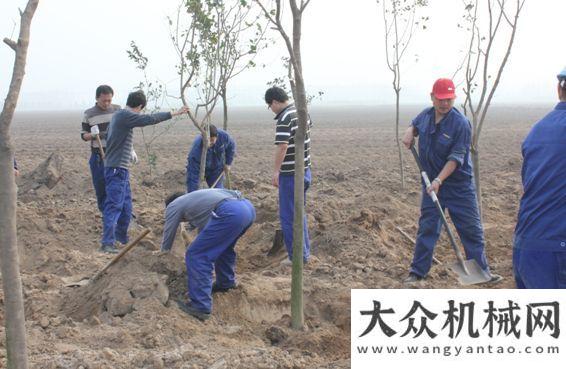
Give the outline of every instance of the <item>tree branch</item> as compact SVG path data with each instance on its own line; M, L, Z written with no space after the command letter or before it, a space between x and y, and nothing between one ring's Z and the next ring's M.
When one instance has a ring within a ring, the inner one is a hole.
M17 50L17 43L10 39L4 37L3 42L16 52Z

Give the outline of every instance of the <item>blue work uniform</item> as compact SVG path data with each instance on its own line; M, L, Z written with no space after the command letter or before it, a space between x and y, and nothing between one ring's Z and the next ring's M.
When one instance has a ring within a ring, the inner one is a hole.
M123 244L128 243L128 229L131 218L132 208L132 200L129 176L129 169L131 161L131 155L133 144L133 128L153 125L172 118L171 113L167 112L148 115L138 114L126 109L122 109L113 114L108 128L107 147L104 168L106 196L103 209L103 233L101 241L102 246L114 246L116 240Z
M443 209L447 208L465 249L466 258L476 260L480 267L489 272L485 251L485 246L483 230L479 213L470 155L471 135L471 125L468 119L453 107L439 123L435 125L435 108L428 108L422 112L413 120L412 125L417 131L420 161L429 178L436 178L448 161L453 161L457 164L457 168L443 183L437 195ZM426 277L431 267L434 249L442 228L442 222L437 208L426 191L424 183L422 183L422 195L421 212L414 255L410 272L420 277Z
M238 240L252 224L255 219L255 210L252 204L237 191L233 191L221 189L202 189L184 195L176 199L167 206L165 214L165 223L161 251L169 251L172 247L176 232L180 222L187 222L192 229L196 228L200 231L197 236L187 249L185 259L188 281L188 293L191 305L194 309L206 313L210 313L212 309L212 274L214 269L216 276L216 285L220 288L232 288L235 284L235 272L236 254L234 249Z
M236 150L236 146L235 142L228 133L219 129L217 131L217 139L214 145L207 149L205 175L205 180L210 188L222 173L225 165L232 165ZM199 189L199 178L200 164L202 152L202 135L198 135L194 141L187 159L187 171L186 184L188 193ZM217 183L216 188L224 188L224 177Z
M13 164L14 170L18 170L18 166L15 157L13 160Z
M517 288L566 288L566 102L560 102L555 109L534 125L522 145L523 165L522 169L523 195L521 199L514 239L513 267Z

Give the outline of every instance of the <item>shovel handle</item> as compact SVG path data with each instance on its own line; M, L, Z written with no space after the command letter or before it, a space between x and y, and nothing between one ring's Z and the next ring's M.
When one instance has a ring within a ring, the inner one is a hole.
M103 148L102 145L99 135L97 135L96 138L97 142L99 146L101 157L104 161L105 159L105 153Z
M102 269L93 276L91 280L93 281L99 278L105 271L119 260L137 244L148 234L152 231L149 229L145 229L140 235L129 244L118 254Z
M219 176L210 188L215 188L218 183L225 174L225 173L224 169Z
M464 259L462 254L456 243L454 235L449 226L443 210L441 205L435 192L431 190L430 195L439 212L442 221L445 227L448 234L451 245L456 255L458 262L466 274L468 275L470 274L464 262ZM424 182L425 182L426 188L429 188L431 184L427 174L423 169L419 156L414 145L411 146L411 151L419 168L422 177Z

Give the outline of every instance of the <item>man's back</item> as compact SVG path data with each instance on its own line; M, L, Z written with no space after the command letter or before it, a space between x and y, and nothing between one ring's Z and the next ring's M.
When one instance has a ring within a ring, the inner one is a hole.
M566 240L566 177L566 102L560 102L554 110L533 126L522 146L522 151L524 159L522 173L524 192L520 206L516 234L520 238L546 240L550 242L548 246L557 250L566 249L560 243ZM524 242L520 247L528 247L529 242ZM552 242L554 240L561 242Z

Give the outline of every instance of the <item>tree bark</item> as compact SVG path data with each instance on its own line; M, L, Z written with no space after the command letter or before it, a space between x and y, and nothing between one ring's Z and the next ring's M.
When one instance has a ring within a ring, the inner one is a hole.
M29 0L21 17L20 30L17 44L10 40L4 39L5 43L15 50L15 59L10 86L0 117L0 256L0 266L2 273L2 280L4 295L6 337L7 367L11 369L27 369L28 365L23 294L19 266L19 259L17 243L16 211L17 195L13 165L14 152L11 142L10 127L16 107L24 75L30 35L30 30L32 19L38 4L39 0Z
M472 164L473 165L474 179L476 189L476 193L478 205L480 220L483 219L482 204L482 190L481 186L480 167L480 162L479 151L477 147L477 144L473 144L471 148Z
M199 189L205 188L205 180L206 160L209 143L209 125L205 123L205 127L200 127L199 130L201 134L202 138L202 143L200 163L199 174Z
M405 187L405 180L404 165L403 150L402 145L400 139L399 129L400 117L400 98L399 91L396 91L396 127L395 125L396 142L398 150L399 159L400 167L401 183L401 187L404 191Z
M307 122L308 120L307 101L304 81L302 76L301 45L302 19L300 11L297 11L296 5L292 4L293 14L293 48L291 57L294 59L295 100L298 118L298 127L296 131L294 140L295 148L294 204L293 239L293 259L291 308L292 322L292 327L296 329L302 329L304 324L303 281L303 247L304 241L303 221L305 216L304 183L305 166L304 165L304 146Z
M227 132L228 130L228 113L227 92L227 87L228 86L224 85L222 86L221 95L220 93L223 103L223 130ZM225 172L225 174L226 188L231 189L231 176L230 172Z

